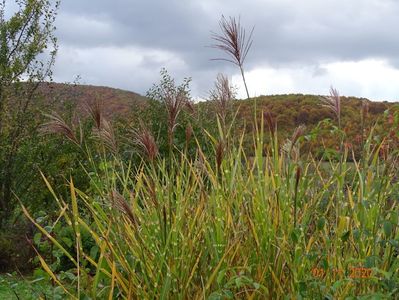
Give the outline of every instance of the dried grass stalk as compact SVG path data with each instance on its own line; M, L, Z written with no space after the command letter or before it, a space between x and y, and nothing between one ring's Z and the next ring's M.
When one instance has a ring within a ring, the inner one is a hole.
M299 154L300 156L299 150L300 150L298 145L297 147L297 142L299 138L303 136L305 129L305 125L299 125L295 130L291 138L292 139L287 139L282 148L282 150L295 160L295 161L299 159Z
M324 97L321 98L322 104L323 106L328 108L333 111L337 118L340 128L341 122L341 101L339 93L335 88L331 87L330 90L330 96Z
M193 128L190 122L186 127L185 132L185 137L187 147L190 141L192 137L193 133Z
M276 132L277 128L277 124L276 120L273 115L272 115L270 111L267 111L263 113L263 115L265 122L267 125L271 134L274 135Z
M227 114L235 97L235 92L228 79L224 74L218 74L216 81L214 85L214 89L210 91L210 100L216 104L216 112L220 119L225 122Z
M90 116L94 122L95 127L98 129L100 129L102 124L103 118L103 107L100 101L96 100L96 101L86 103L85 107Z
M112 125L105 117L103 111L103 107L100 101L86 102L86 109L92 119L94 123L93 132L93 136L104 143L105 146L113 152L115 153L118 151L118 147L114 131Z
M94 127L93 130L93 136L104 143L104 145L114 153L117 153L118 149L118 146L113 128L110 122L109 122L104 118L102 118L101 124L100 128Z
M80 147L80 143L74 131L74 130L73 126L69 126L63 118L56 112L52 112L51 114L45 114L45 116L50 120L47 122L40 126L39 131L43 134L59 134L65 137L72 142Z
M118 210L122 213L127 216L128 220L136 227L140 224L139 223L132 210L124 198L120 193L115 190L111 193L111 202L113 207Z
M133 134L133 141L147 157L150 161L154 161L158 154L158 147L155 141L155 139L150 130L141 122L140 127L139 129L132 130Z
M249 94L244 74L244 70L243 68L244 62L253 42L252 38L254 27L251 30L249 36L246 35L246 31L241 25L239 17L238 20L234 17L229 17L227 20L223 15L219 23L221 33L219 34L213 32L211 37L216 43L212 47L223 51L227 54L229 58L217 58L212 60L222 60L230 62L238 66L241 73L248 98L249 98Z

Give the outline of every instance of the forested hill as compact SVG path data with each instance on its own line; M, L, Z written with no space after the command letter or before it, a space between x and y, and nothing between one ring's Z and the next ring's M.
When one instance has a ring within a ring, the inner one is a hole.
M330 109L322 105L321 98L324 96L316 95L289 94L283 95L260 96L246 100L234 100L233 105L233 111L239 110L237 121L241 124L253 124L255 100L259 112L269 112L277 122L280 131L290 133L300 124L306 125L309 130L316 126L320 121L329 118L334 120L334 114ZM147 98L136 93L108 87L53 83L45 83L40 86L39 90L49 104L48 108L64 109L68 103L75 103L78 108L90 101L97 100L101 102L106 115L130 116L132 111L141 111L146 108ZM365 125L370 126L383 118L388 109L398 106L399 102L377 102L362 98L350 97L341 97L342 109L342 120L343 128L348 132L353 134L360 132L361 120L361 109L365 110ZM212 101L197 103L198 110L202 111L208 118L215 114L215 109ZM246 130L251 130L249 125ZM208 123L206 119L204 123Z
M240 111L239 115L241 119L247 120L253 117L253 108L256 100L257 107L259 111L266 111L270 112L277 122L280 129L292 129L301 124L312 126L317 124L318 122L327 118L334 119L334 113L328 108L322 105L321 98L324 96L315 95L290 94L284 95L261 96L254 99L235 101L235 107L240 107ZM362 106L365 111L369 122L376 121L378 117L382 116L386 110L399 104L398 102L389 102L385 101L381 102L372 101L363 98L349 97L341 97L342 111L342 123L344 126L355 126L360 124Z
M290 94L286 95L262 96L251 99L234 101L233 112L237 111L236 124L241 129L249 133L253 132L255 100L258 113L257 118L258 126L260 122L260 116L262 112L268 114L277 125L279 141L283 142L286 138L290 138L298 126L305 125L304 133L307 137L303 150L312 152L317 155L324 155L324 149L336 149L340 140L337 128L337 119L332 109L324 106L321 99L326 96L314 95ZM353 97L341 97L341 128L344 132L344 143L358 155L363 141L367 138L373 127L375 137L388 135L396 141L399 137L397 127L399 123L398 116L399 102L379 102ZM214 115L215 108L209 103L200 103L205 115ZM250 154L253 144L251 133L244 136L244 147ZM328 122L320 122L324 120Z
M300 124L315 124L319 121L326 118L333 117L332 113L329 109L322 106L320 100L322 96L314 95L292 94L283 95L261 96L247 100L235 100L235 107L240 106L240 113L241 117L249 118L253 117L252 111L255 99L259 110L269 111L276 116L278 122L285 127L294 127ZM101 86L83 85L55 83L42 83L39 89L48 101L57 104L64 104L70 101L79 104L86 103L87 101L98 100L102 102L107 113L125 113L129 111L133 105L145 105L147 98L137 93L119 89ZM362 100L368 103L368 111L370 115L375 116L381 115L384 111L393 106L399 102L377 102L362 98L350 97L342 97L342 105L343 119L349 119L353 120L353 116L358 116L359 110L362 106Z

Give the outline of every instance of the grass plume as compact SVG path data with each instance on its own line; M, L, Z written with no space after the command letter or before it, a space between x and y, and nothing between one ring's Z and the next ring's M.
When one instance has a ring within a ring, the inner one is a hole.
M74 130L73 126L68 125L64 119L63 119L58 113L54 112L50 114L45 114L45 115L49 120L49 121L40 126L40 132L44 134L56 134L64 136L66 138L73 143L80 147L82 141L81 140L83 137L82 131L80 135L80 141L77 137Z
M230 62L238 66L240 70L247 96L247 98L250 98L246 81L244 73L244 63L253 41L252 38L254 27L253 27L250 32L248 36L245 29L241 24L240 18L230 17L226 19L223 15L219 23L220 34L213 32L211 37L216 43L211 47L221 50L227 54L229 58L217 58L212 60L222 60Z

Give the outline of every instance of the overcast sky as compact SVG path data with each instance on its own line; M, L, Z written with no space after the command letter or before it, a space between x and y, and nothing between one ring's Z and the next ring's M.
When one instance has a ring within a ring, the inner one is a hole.
M391 0L191 0L63 0L58 14L56 35L59 39L59 53L57 58L54 80L62 82L71 82L80 74L80 83L116 87L145 94L152 84L159 81L159 71L163 66L179 81L186 77L192 77L192 93L194 97L206 98L218 72L226 73L239 88L239 96L245 97L238 70L227 62L210 60L224 55L219 50L207 47L212 44L211 31L218 32L220 16L241 16L241 24L249 30L254 26L253 45L248 55L245 67L250 95L297 93L327 94L331 85L337 88L341 94L365 97L375 100L399 100L399 1Z

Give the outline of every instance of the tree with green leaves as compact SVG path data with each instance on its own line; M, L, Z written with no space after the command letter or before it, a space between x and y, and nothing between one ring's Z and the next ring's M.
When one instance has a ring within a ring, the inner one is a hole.
M156 115L160 115L159 109L164 109L166 113L167 141L169 153L172 152L175 141L175 133L179 124L178 120L179 120L184 109L187 109L192 112L195 110L191 99L189 85L192 78L185 78L180 85L176 85L175 81L169 74L166 69L162 69L160 73L161 75L161 80L159 84L153 86L147 93L147 97L156 102L151 103L153 108L157 109ZM158 127L161 129L162 125Z
M57 40L54 34L55 28L54 24L59 3L58 1L42 0L22 0L8 1L2 0L0 4L0 228L6 223L12 212L16 202L13 196L13 192L17 186L18 178L22 176L29 177L30 174L20 174L20 166L24 164L20 155L20 150L24 148L28 139L32 139L32 135L37 134L38 118L38 113L32 103L38 100L37 89L42 82L51 80L53 66L57 49Z

